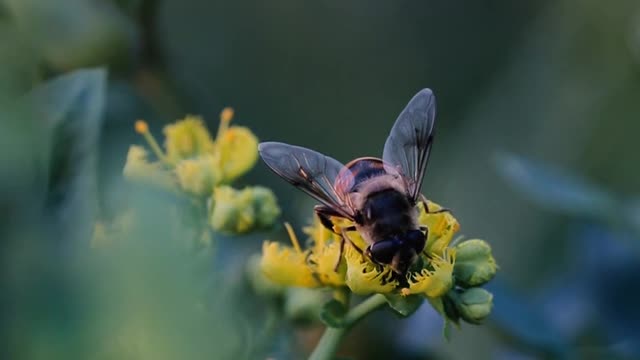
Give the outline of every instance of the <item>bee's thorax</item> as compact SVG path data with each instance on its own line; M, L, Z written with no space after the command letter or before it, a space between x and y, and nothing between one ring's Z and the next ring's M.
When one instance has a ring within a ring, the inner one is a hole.
M410 202L407 196L393 188L387 188L380 191L369 194L364 200L360 209L362 222L359 226L359 230L368 243L374 243L382 239L397 235L403 234L410 230L416 229L416 212L414 207Z

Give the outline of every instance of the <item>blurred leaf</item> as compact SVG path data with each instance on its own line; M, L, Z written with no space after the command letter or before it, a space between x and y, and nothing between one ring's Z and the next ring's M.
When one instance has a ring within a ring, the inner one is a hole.
M12 23L0 20L0 95L22 95L34 84L38 76L37 69L39 59L36 52L30 46L24 37Z
M320 314L320 318L326 325L330 327L339 328L344 326L344 317L348 310L343 303L335 299L333 299L324 304L321 310Z
M66 221L89 225L95 204L96 171L95 167L99 130L104 110L106 78L106 71L102 69L91 69L89 70L80 70L56 78L36 88L27 98L27 104L32 106L36 116L42 120L49 133L49 147L52 155L49 161L49 178L47 206L60 211L57 216Z
M6 6L12 18L24 34L28 35L30 41L34 47L38 49L49 64L58 70L69 70L82 67L106 64L115 64L128 63L131 56L130 52L135 48L136 28L132 21L118 10L115 4L104 1L64 0L53 1L31 0L5 0Z
M399 294L385 294L386 299L390 307L398 314L403 317L407 317L414 313L422 304L424 300L424 296L417 295L403 296Z
M564 172L555 168L530 161L524 158L510 154L499 154L496 160L498 170L514 189L539 206L546 209L562 212L576 216L601 217L608 217L615 209L615 201L607 192L589 183L584 179Z
M549 322L545 320L544 314L540 312L538 308L530 305L527 300L519 297L504 286L494 281L486 287L494 294L494 305L492 313L487 320L499 330L506 337L515 342L543 353L556 357L565 354L569 348L568 340L563 337Z

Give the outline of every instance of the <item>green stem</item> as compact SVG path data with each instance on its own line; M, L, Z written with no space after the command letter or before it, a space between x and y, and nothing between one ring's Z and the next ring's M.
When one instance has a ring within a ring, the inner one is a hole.
M387 304L386 298L380 294L376 294L371 296L350 310L344 317L344 326L340 328L327 327L323 335L308 360L332 360L334 357L343 338L355 324L370 313Z

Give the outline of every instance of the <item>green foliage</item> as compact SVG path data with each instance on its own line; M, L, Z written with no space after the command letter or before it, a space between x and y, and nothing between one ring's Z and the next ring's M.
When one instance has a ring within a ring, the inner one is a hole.
M385 297L391 309L397 314L401 317L407 317L413 314L422 304L424 300L424 296L414 295L405 296L398 294L385 294Z
M340 328L345 326L344 317L348 310L344 303L335 299L332 299L324 304L321 310L320 314L320 318L327 326L335 328Z

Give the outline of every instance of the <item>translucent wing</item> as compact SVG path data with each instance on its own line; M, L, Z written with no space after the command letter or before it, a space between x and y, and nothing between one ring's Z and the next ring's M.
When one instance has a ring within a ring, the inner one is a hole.
M408 183L409 194L415 202L420 195L421 186L433 141L436 107L435 97L430 89L423 89L414 96L400 114L391 130L384 147L383 158L387 167L392 166L404 176Z
M259 152L262 159L270 169L287 181L346 218L353 220L354 212L351 207L346 205L344 194L335 188L334 182L344 165L332 158L306 148L275 142L264 142L259 144Z

